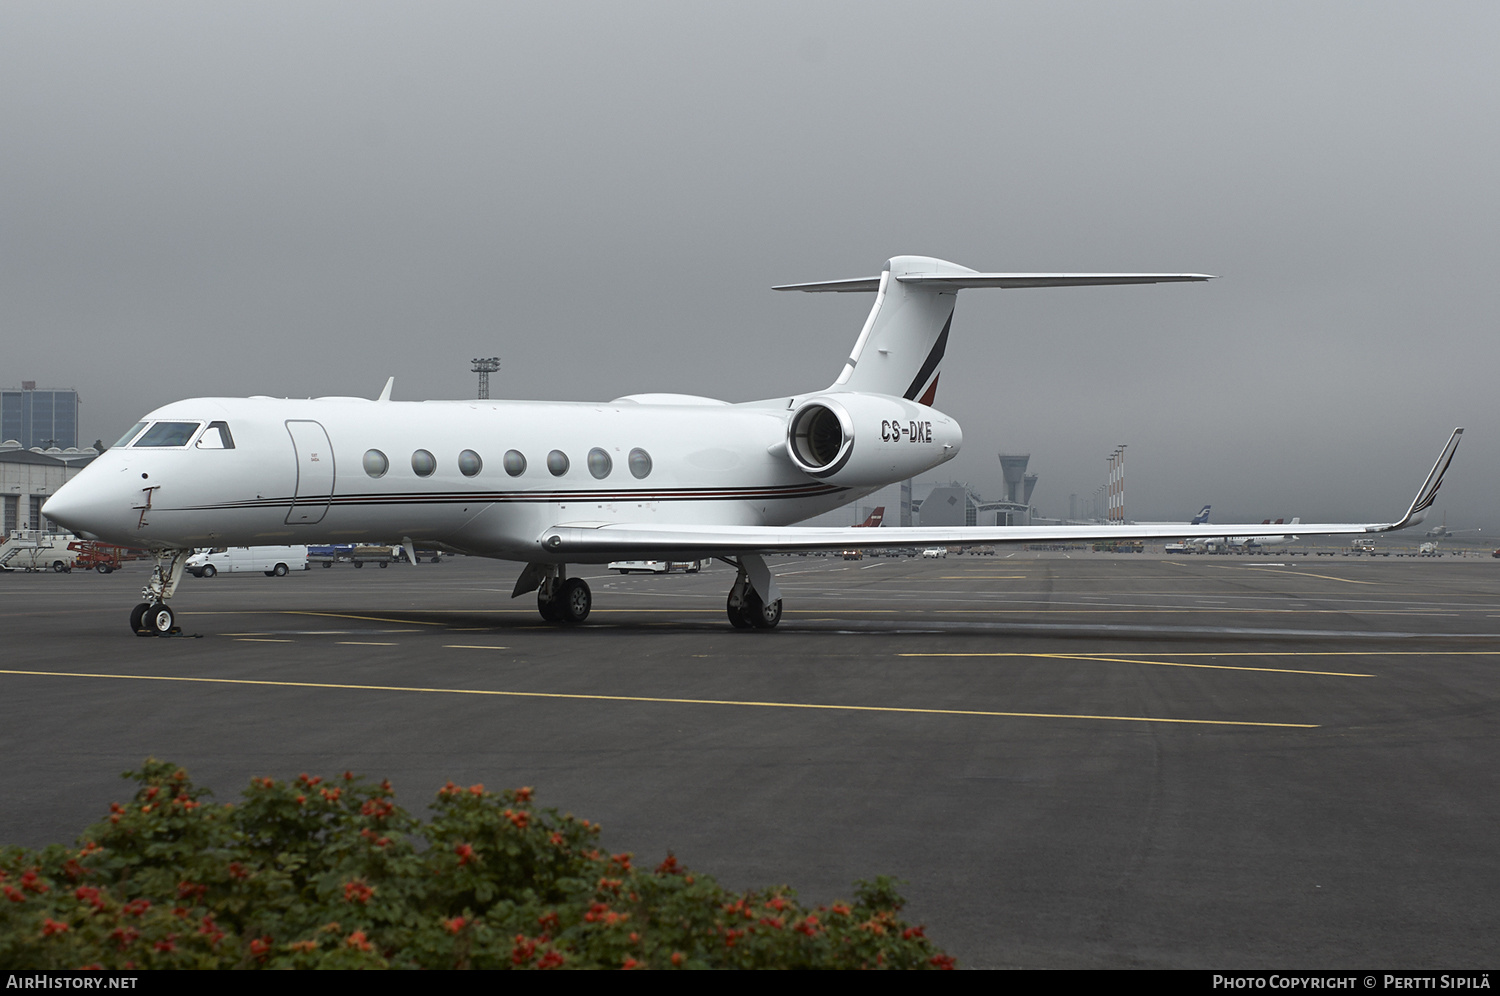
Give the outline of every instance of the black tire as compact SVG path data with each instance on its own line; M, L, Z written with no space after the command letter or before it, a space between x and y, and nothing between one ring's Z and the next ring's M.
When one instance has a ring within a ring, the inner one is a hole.
M381 561L378 566L382 569L388 568L388 561Z
M162 636L170 633L174 630L175 618L173 612L165 603L155 603L147 608L143 618L143 628L147 629L150 635Z
M361 561L356 560L354 563L355 569L361 569L365 564Z
M216 568L211 564L207 564L202 570L200 576L204 578L214 578L218 572Z
M537 603L538 611L544 621L553 622L561 621L559 610L559 600L547 598L542 590L539 589Z
M148 630L144 629L143 622L144 616L147 610L151 607L149 603L143 602L134 607L130 615L130 623L132 632L139 636L149 636L153 634Z
M54 573L63 573L66 565L62 561L58 560L53 562L51 566Z
M287 576L289 569L287 565L283 563L278 563L274 568L272 573L277 577L283 577Z
M270 577L274 576L274 571L268 570L263 572L265 576Z
M565 581L561 588L558 612L560 620L570 624L578 624L585 621L591 610L591 591L587 583L582 578L570 578Z
M322 564L323 568L328 569L332 567L332 563L328 561L324 561Z
M736 606L733 601L732 591L726 603L727 614L732 626L737 629L750 629L752 624L744 610L744 606Z
M113 569L108 565L102 563L95 566L96 571L101 574L107 574L111 573Z
M746 613L749 623L753 628L766 630L773 629L779 624L782 614L782 600L778 599L770 604L763 603L758 594L751 592L747 594L746 603Z

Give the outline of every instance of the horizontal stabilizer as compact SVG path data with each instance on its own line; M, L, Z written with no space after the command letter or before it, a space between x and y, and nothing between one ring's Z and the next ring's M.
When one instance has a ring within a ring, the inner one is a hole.
M961 275L917 272L897 275L894 279L905 284L917 284L938 289L1072 287L1204 281L1214 279L1213 275L1201 274L1086 273L970 273ZM879 289L880 277L871 277L775 286L773 290L815 292L873 292Z

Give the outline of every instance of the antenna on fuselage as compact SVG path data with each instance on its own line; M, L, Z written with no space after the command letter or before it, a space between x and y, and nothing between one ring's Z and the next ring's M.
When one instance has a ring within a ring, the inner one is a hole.
M394 383L394 376L390 376L387 381L379 396L376 400L379 402L385 402L390 401Z

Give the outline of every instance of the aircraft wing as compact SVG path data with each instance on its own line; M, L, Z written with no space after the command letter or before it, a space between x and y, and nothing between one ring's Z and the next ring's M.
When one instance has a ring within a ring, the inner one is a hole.
M604 522L561 523L544 531L537 542L548 554L636 559L647 554L680 559L895 546L1055 542L1281 536L1290 534L1287 524L1192 524L932 527L851 527L705 526ZM1394 522L1297 524L1294 531L1298 537L1382 533L1419 523L1432 503L1464 431L1460 427L1454 431L1404 516Z

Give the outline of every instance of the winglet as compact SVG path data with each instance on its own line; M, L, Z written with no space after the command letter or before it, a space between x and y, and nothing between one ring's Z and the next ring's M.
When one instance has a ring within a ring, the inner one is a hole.
M1425 512L1433 503L1465 429L1460 427L1455 429L1404 517L1396 523L1380 527L1378 531L1389 531L1420 523L1425 517Z
M387 381L379 396L376 400L379 402L386 402L390 401L394 383L394 376L390 376Z

